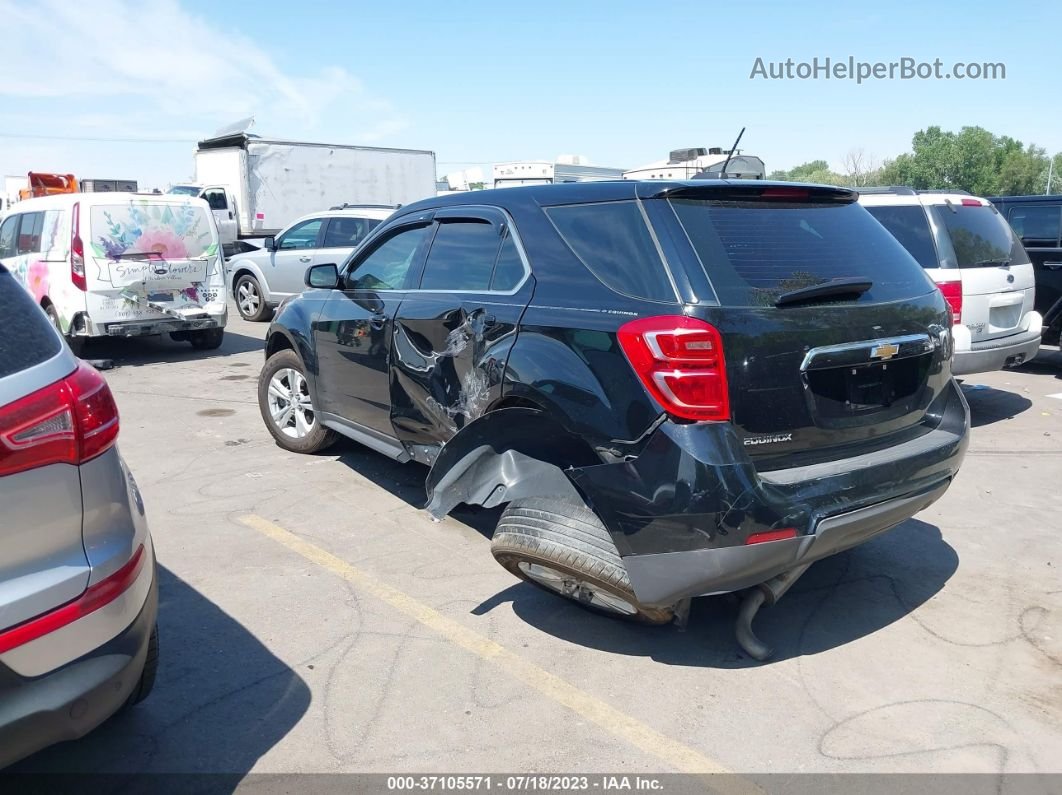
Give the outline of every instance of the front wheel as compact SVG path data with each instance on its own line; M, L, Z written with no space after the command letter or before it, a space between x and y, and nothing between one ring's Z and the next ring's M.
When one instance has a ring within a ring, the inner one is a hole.
M196 350L216 350L222 346L224 335L224 328L214 328L203 330L193 331L189 332L188 339L192 346Z
M260 284L254 276L245 273L238 278L234 287L234 295L237 308L241 316L246 320L255 322L264 320L269 312L269 308L265 302Z
M496 560L515 576L597 612L649 624L666 624L674 618L674 609L647 607L639 603L631 585L626 569L610 536L596 515L586 507L548 499L525 499L510 503L503 512L492 540L491 551Z
M281 447L292 452L311 454L325 449L337 441L337 434L320 423L310 397L304 366L294 350L286 349L273 354L267 361L259 377L258 394L261 414L270 433Z

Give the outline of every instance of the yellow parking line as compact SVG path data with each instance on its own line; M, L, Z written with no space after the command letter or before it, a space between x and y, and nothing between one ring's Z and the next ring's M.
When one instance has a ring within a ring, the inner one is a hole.
M680 773L721 774L730 772L720 763L665 735L520 656L498 643L468 628L408 595L272 522L251 513L240 517L239 521L354 585L434 631L453 644L491 662L503 671L633 746L656 757ZM725 781L712 782L713 788L751 792L761 790L749 781L729 778Z

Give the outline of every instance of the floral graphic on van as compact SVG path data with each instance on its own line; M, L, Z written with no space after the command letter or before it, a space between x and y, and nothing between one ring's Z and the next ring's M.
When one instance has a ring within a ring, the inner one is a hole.
M163 228L153 228L144 232L137 241L137 248L142 252L153 252L165 259L187 258L187 250L183 239L169 229Z
M132 255L153 256L164 259L202 259L216 256L218 249L205 209L195 204L176 205L171 203L153 203L149 200L131 202L127 205L98 206L92 207L92 225L96 238L91 244L92 253L98 258L117 262Z
M49 280L48 267L46 263L42 261L34 261L27 269L25 280L25 284L39 304L43 298L49 294Z

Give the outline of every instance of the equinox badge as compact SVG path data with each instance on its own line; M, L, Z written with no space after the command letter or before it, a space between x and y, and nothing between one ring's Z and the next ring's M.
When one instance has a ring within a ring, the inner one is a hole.
M874 359L886 360L890 359L899 353L899 346L889 343L882 343L873 347L870 353L870 357Z

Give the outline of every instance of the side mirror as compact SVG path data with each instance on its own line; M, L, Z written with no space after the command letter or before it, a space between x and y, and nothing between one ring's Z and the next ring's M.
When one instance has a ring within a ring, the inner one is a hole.
M276 242L274 236L268 236L263 239L263 248L270 251L276 251Z
M321 264L319 265L314 265L308 268L305 275L305 284L311 288L334 289L338 286L339 280L339 274L336 264Z

